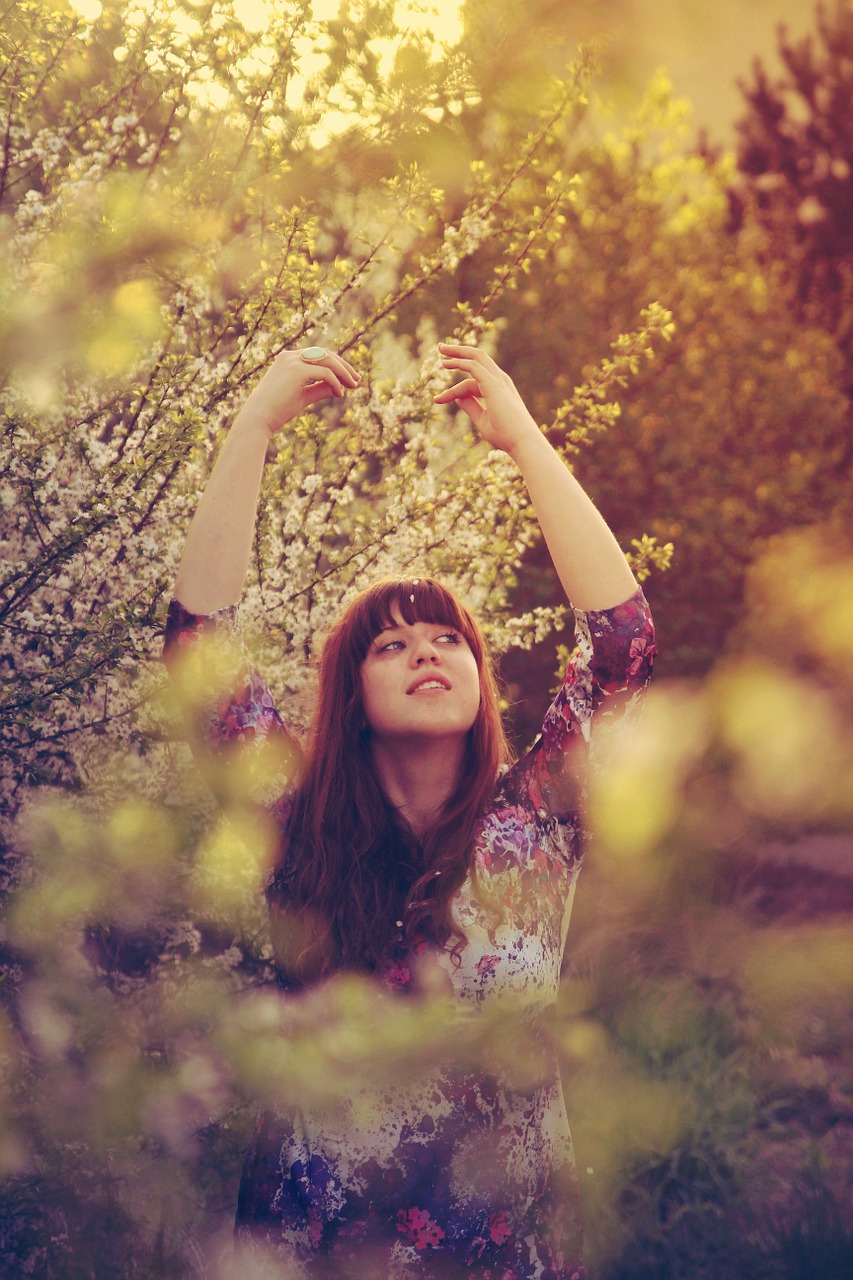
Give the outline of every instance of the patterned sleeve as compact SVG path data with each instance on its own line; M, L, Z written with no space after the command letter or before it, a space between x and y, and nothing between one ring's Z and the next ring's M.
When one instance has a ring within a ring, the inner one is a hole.
M298 743L280 717L264 679L248 664L236 605L208 615L192 614L173 598L168 608L163 657L173 679L173 686L186 723L192 745L216 789L233 793L225 774L242 786L246 797L282 813L301 752ZM242 768L234 771L235 760Z
M580 810L586 775L601 762L598 746L606 737L606 725L634 712L650 679L656 650L651 612L642 590L638 589L627 601L608 610L576 612L575 648L560 689L546 713L541 734L529 752L507 773L501 791L508 799L527 799L537 810L544 809L556 818L564 818Z

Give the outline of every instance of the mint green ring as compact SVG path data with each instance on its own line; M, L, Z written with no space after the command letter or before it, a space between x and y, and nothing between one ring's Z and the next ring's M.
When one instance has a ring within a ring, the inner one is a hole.
M325 348L318 346L312 346L302 350L300 354L303 360L309 363L317 363L323 360L327 353Z

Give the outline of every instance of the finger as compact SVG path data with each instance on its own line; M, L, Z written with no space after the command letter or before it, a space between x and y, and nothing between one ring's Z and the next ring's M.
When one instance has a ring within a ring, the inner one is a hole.
M360 381L360 376L353 366L342 357L330 351L329 356L332 362L332 367L334 367L342 378L350 385L356 387Z
M466 413L473 422L477 428L486 415L486 410L481 401L472 396L464 396L458 402L459 408Z
M488 382L493 380L500 372L497 366L490 362L490 367L485 365L485 357L481 360L476 361L467 357L447 357L442 358L442 365L447 370L459 370L468 374L477 379L482 387Z
M434 403L449 403L460 398L481 395L480 387L474 378L467 378L435 396Z
M335 394L328 383L324 380L317 382L313 382L302 388L301 395L302 406L305 408L323 399L332 397Z
M458 408L466 414L471 420L476 428L479 430L481 424L487 416L487 410L484 404L477 398L473 395L461 395L456 402Z
M443 367L447 370L460 370L469 374L474 377L478 377L482 375L484 370L469 359L460 357L454 358L446 358L442 360Z
M497 368L495 362L483 351L477 347L465 344L453 343L439 343L438 348L444 360L453 359L462 359L473 361L482 366Z
M360 381L360 376L350 363L333 351L325 349L325 354L321 360L308 362L315 370L329 369L333 371L339 379L345 382L352 387L357 386ZM295 353L302 359L302 351Z
M306 371L309 375L309 381L306 385L320 381L327 383L332 390L323 394L333 394L339 397L344 396L344 388L335 371L324 363L312 363L306 366Z
M485 355L478 347L470 345L455 343L438 343L438 350L452 354L459 354L468 356L470 358L477 355Z

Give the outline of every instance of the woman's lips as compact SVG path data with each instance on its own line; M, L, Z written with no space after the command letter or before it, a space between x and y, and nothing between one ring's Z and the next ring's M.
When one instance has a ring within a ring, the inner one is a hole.
M435 674L422 677L407 689L407 694L411 695L422 689L426 686L439 686L431 691L448 691L451 687L449 681L443 676Z

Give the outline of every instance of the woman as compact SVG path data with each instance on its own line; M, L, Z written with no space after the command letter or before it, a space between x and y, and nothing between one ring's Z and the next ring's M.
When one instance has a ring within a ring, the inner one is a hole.
M444 982L464 1018L509 993L528 1028L547 1024L556 995L570 907L582 849L579 817L592 720L620 713L648 681L654 648L648 608L621 550L599 513L534 423L509 376L476 347L442 344L443 364L459 379L435 401L460 405L487 443L510 454L522 473L561 582L576 610L578 650L533 749L508 769L493 680L477 623L452 594L430 579L384 580L351 603L326 642L310 748L297 785L272 806L282 832L280 857L267 892L282 983L292 990L345 968L366 971L401 994ZM583 1275L579 1205L555 1048L539 1035L541 1061L522 1083L497 1067L437 1069L422 1081L379 1085L332 1112L261 1116L244 1171L237 1216L237 1239L274 1256L281 1276L516 1280L579 1280ZM191 526L170 611L168 644L186 644L211 627L231 624L248 564L264 458L270 437L311 404L359 385L356 371L336 353L312 349L281 353L236 417ZM262 681L252 673L213 726L213 739L284 732Z

